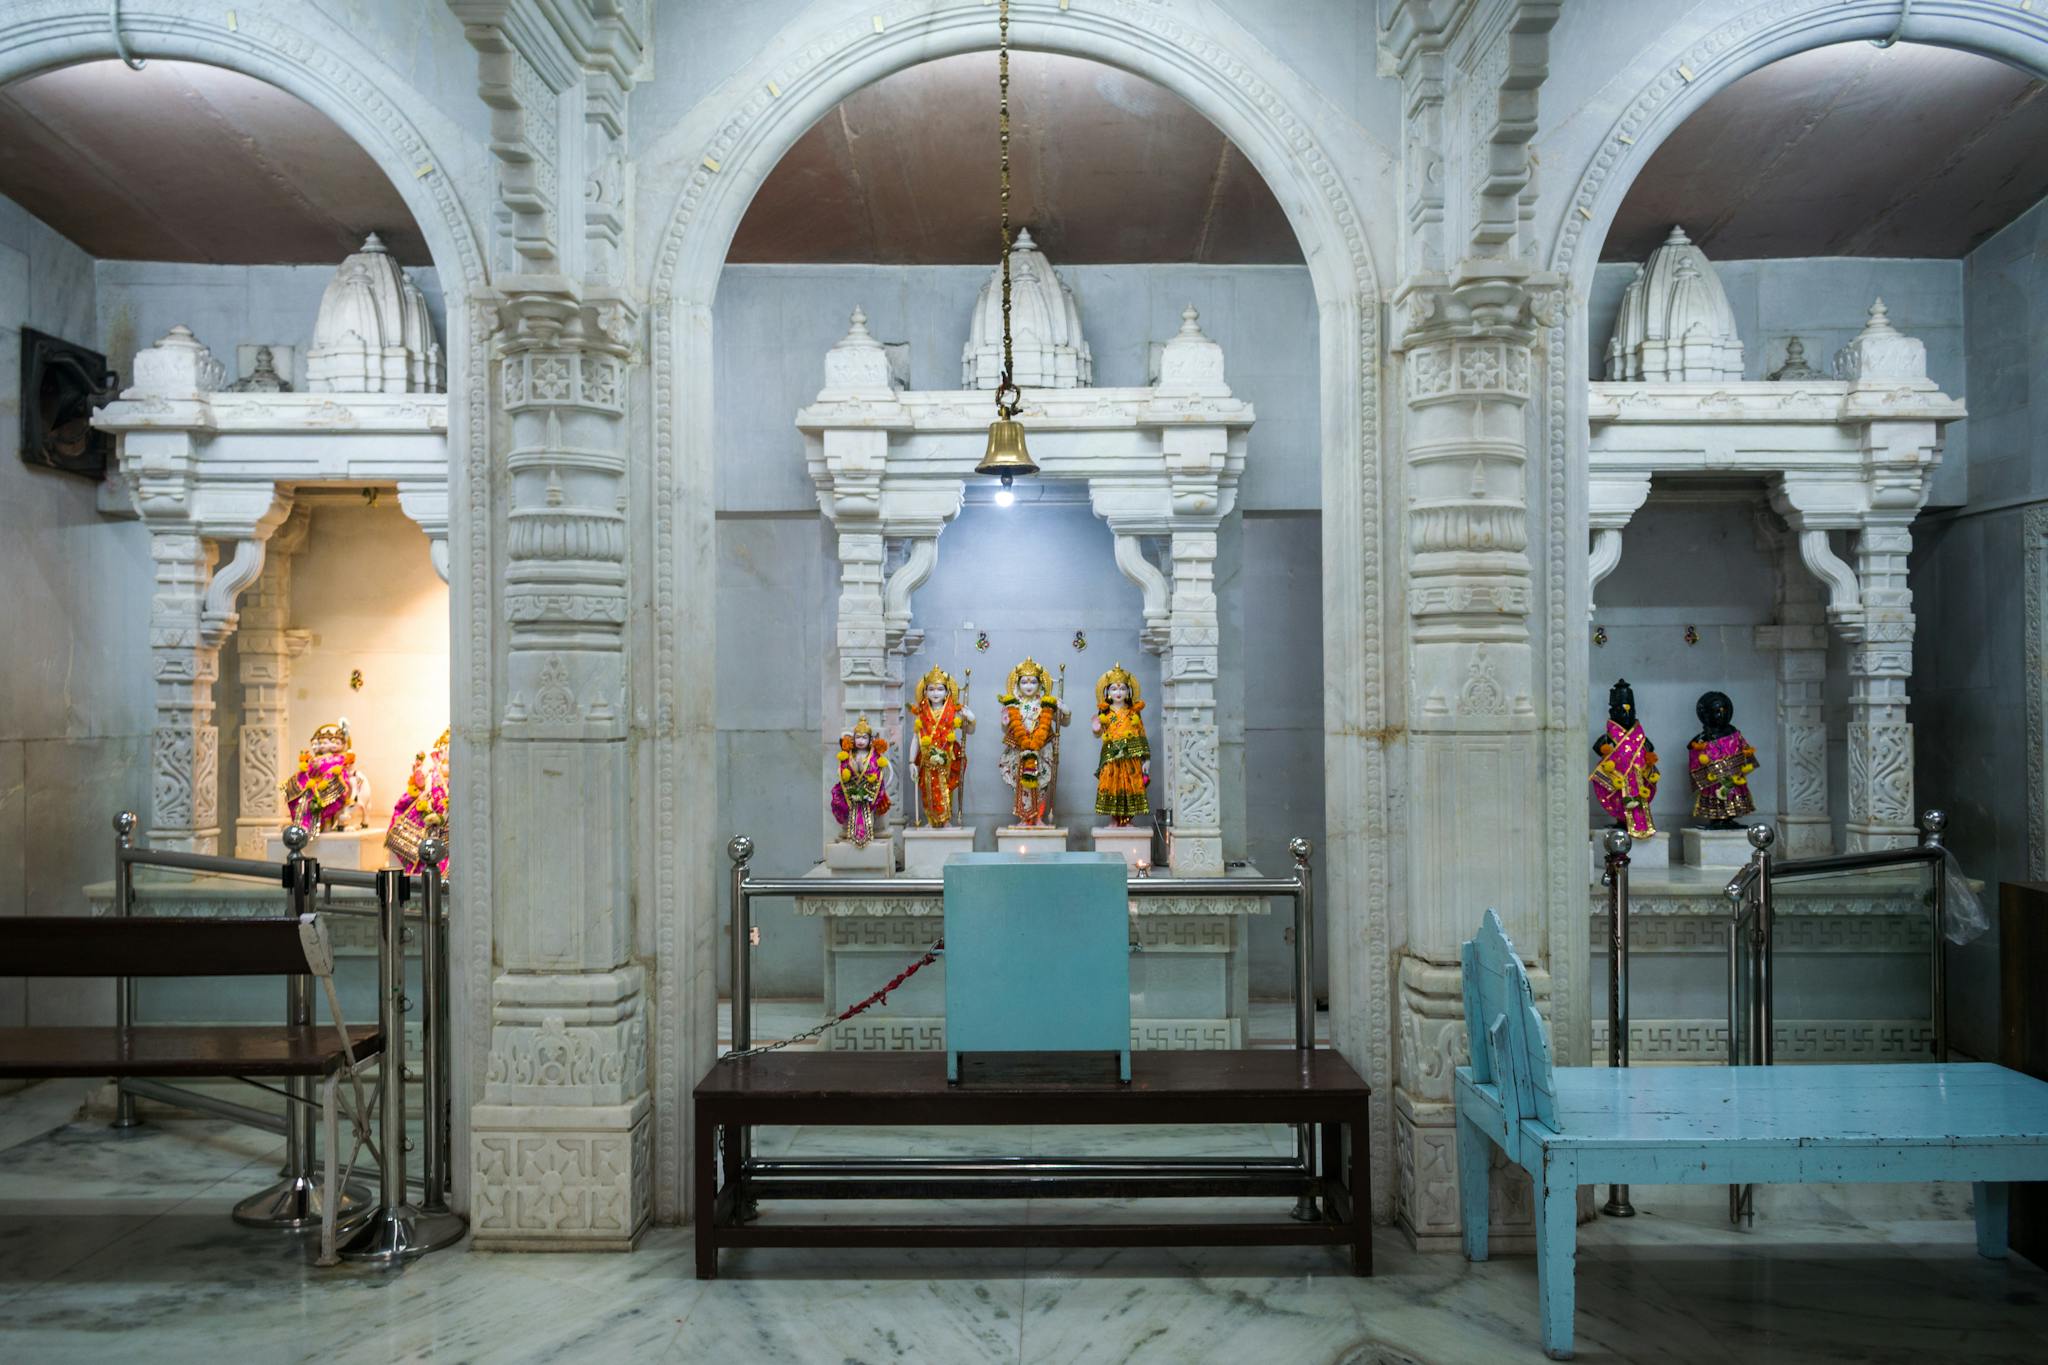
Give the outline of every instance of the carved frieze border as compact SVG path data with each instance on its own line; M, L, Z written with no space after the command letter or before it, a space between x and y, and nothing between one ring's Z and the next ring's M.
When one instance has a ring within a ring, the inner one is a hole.
M743 205L744 177L721 173L769 145L788 145L802 130L801 95L838 84L848 93L880 70L885 55L899 66L941 55L932 48L959 44L962 27L988 23L980 0L902 0L853 12L784 47L731 84L737 104L704 145L663 231L652 282L656 592L655 876L661 1063L655 1080L660 1159L656 1195L659 1218L680 1216L683 1146L683 1014L681 942L706 943L705 925L681 926L684 833L709 821L685 818L673 795L682 785L676 662L680 656L676 514L680 454L709 460L708 425L677 411L676 302L695 310L711 297L721 262L710 258ZM1318 234L1306 256L1350 262L1347 302L1357 323L1356 372L1339 368L1345 358L1324 350L1323 391L1356 395L1357 430L1341 443L1343 477L1324 484L1351 490L1342 503L1324 502L1324 542L1331 562L1355 561L1354 619L1334 619L1325 599L1326 657L1349 662L1328 672L1360 689L1339 702L1330 734L1344 736L1343 762L1331 764L1331 801L1353 812L1362 830L1385 831L1392 824L1385 755L1380 744L1351 744L1350 736L1382 733L1385 721L1383 472L1381 458L1379 291L1359 208L1313 130L1246 55L1255 44L1228 45L1185 24L1165 6L1140 0L1102 0L1034 33L1034 45L1096 58L1113 51L1129 69L1159 81L1196 105L1245 116L1262 136L1249 150L1265 172L1286 175ZM1363 984L1344 1027L1373 1085L1391 1085L1391 926L1386 907L1394 903L1390 840L1360 835L1351 868L1331 849L1332 876L1350 876L1354 884L1336 903L1365 907ZM1391 1120L1375 1109L1372 1158L1384 1167L1393 1160ZM1392 1191L1374 1195L1378 1216L1390 1213ZM870 74L859 82L846 73L855 66Z

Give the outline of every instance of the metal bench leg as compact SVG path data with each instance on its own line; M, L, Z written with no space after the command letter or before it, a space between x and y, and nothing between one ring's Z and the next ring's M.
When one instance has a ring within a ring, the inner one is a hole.
M340 1191L339 1186L341 1161L338 1136L337 1105L338 1072L329 1072L321 1086L322 1149L326 1155L324 1171L324 1193L321 1202L321 1252L318 1264L329 1267L340 1263L336 1250L336 1230Z
M1978 1252L1980 1256L1993 1259L2005 1259L2008 1249L2008 1185L2002 1182L1973 1182L1973 1193Z
M717 1215L717 1156L715 1138L717 1127L699 1109L695 1123L694 1206L696 1249L696 1278L716 1279L718 1255L715 1226Z
M1545 1352L1551 1359L1570 1359L1573 1355L1577 1202L1577 1177L1573 1163L1546 1152L1541 1172L1533 1172L1537 1241L1541 1336Z
M1456 1121L1456 1145L1463 1249L1466 1259L1477 1262L1487 1261L1489 1252L1489 1198L1490 1160L1493 1144L1483 1129L1460 1112Z

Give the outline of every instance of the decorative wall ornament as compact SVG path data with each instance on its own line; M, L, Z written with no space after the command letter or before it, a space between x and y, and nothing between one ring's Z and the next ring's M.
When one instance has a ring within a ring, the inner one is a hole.
M306 358L308 390L317 393L401 393L444 392L446 383L441 351L423 294L392 258L376 234L371 233L360 251L344 259L324 292Z
M1688 382L1743 379L1742 342L1736 331L1732 309L1709 261L1679 226L1674 226L1665 242L1651 253L1627 288L1607 351L1606 377L1611 381Z
M1766 376L1767 380L1775 382L1792 382L1822 379L1829 377L1807 364L1804 344L1801 338L1794 336L1788 339L1784 364Z
M1092 356L1082 332L1078 308L1071 289L1061 280L1026 228L1020 228L1010 253L1012 307L1011 324L1016 385L1025 389L1085 388L1092 384ZM969 334L962 355L962 388L984 391L994 391L1003 372L1001 273L999 265L983 288L970 315Z

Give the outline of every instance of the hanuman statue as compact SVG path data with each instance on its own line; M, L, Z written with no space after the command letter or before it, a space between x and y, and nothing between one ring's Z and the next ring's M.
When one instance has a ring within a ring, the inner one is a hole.
M964 694L951 675L935 665L918 683L916 699L909 710L912 722L911 761L916 777L921 823L939 829L956 823L967 759L963 736L974 731L976 723L973 712L966 707Z
M881 831L880 822L891 806L887 788L887 741L874 733L866 717L858 717L854 728L839 738L837 778L829 793L831 810L842 831L842 840L858 848L867 846Z
M1043 666L1028 657L1009 674L1007 692L998 699L1003 709L1003 752L999 765L1005 783L1013 789L1013 810L1018 826L1037 828L1050 824L1057 773L1060 729L1073 719L1053 693L1052 683Z

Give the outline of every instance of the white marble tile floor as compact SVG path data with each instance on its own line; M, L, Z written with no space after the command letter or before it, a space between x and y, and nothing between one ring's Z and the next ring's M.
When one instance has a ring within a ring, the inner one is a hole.
M127 1138L76 1114L77 1092L41 1086L0 1099L0 1360L31 1362L101 1361L133 1355L153 1362L456 1361L899 1362L1332 1362L1336 1365L1468 1365L1539 1360L1534 1260L1512 1254L1475 1267L1454 1255L1417 1255L1390 1229L1377 1236L1378 1276L1359 1281L1326 1249L727 1252L720 1281L698 1283L687 1229L655 1229L632 1255L434 1254L398 1272L315 1268L308 1239L259 1234L231 1224L226 1209L275 1170L276 1139L212 1120L162 1120ZM1721 1189L1636 1188L1637 1219L1598 1221L1580 1230L1578 1359L1588 1362L2018 1362L2048 1357L2048 1274L2024 1261L1976 1258L1966 1186L1768 1188L1755 1230L1729 1229ZM1035 1201L1006 1206L997 1217L1062 1220L1106 1216L1101 1205ZM791 1153L833 1151L840 1135L766 1131L761 1143ZM1250 1152L1285 1141L1286 1133L1251 1127L1224 1135ZM1031 1151L1053 1132L1043 1128L986 1134ZM899 1132L856 1135L918 1148L940 1138ZM876 1216L885 1206L837 1202L833 1217ZM768 1207L766 1216L815 1216L816 1206ZM1154 1217L1174 1217L1173 1201L1147 1201Z

